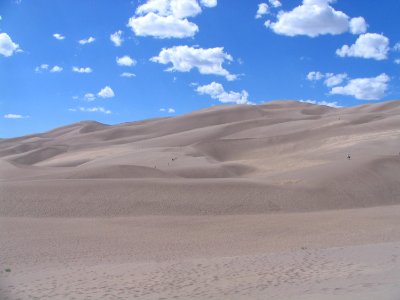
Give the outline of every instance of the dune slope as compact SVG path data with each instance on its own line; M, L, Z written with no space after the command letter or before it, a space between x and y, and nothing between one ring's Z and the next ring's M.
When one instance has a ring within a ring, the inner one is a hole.
M400 204L400 101L396 101L345 108L333 108L292 101L274 101L263 105L254 106L240 105L215 107L172 118L156 119L110 126L90 121L85 121L56 129L49 132L0 141L0 172L2 195L0 214L7 216L80 216L160 214L227 214L286 211L300 211L363 207Z
M154 119L111 126L90 121L73 124L40 134L0 140L0 241L0 299L189 299L266 299L295 300L337 299L362 300L369 299L398 300L400 292L400 100L338 109L291 101L275 101L259 106L227 106L215 107L172 118Z

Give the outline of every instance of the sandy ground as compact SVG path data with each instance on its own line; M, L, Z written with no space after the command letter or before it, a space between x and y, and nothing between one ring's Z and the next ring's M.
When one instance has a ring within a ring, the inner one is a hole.
M308 299L400 299L400 101L396 101L337 109L290 101L277 101L257 106L228 106L216 107L173 118L149 120L112 126L86 121L59 128L45 133L0 141L0 299Z
M400 206L389 206L382 208L377 208L307 213L256 215L208 216L156 216L117 218L4 218L0 219L1 266L11 268L11 272L1 271L1 299L239 299L400 299Z

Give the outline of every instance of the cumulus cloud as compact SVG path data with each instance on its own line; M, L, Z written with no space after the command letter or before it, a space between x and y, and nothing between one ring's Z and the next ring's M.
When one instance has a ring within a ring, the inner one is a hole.
M264 3L260 3L259 5L258 3L258 10L257 10L255 18L257 19L262 18L262 16L266 15L268 12L269 7L268 4Z
M200 1L203 6L211 8L217 6L217 0L202 0Z
M336 102L323 101L309 100L299 100L299 102L306 103L308 103L318 105L327 106L335 108L337 108L342 107Z
M345 73L338 74L330 73L326 73L325 76L326 79L325 79L324 83L327 87L331 87L339 85L346 79L348 78L348 75Z
M51 68L50 67L48 64L41 64L35 68L35 72L38 73L45 72L43 71L48 71L52 73L56 73L64 71L63 70L63 68L57 65L56 65Z
M78 107L77 109L75 108L70 108L69 111L73 111L74 112L78 111L85 112L98 112L106 114L110 114L113 112L110 110L106 109L103 107Z
M394 60L395 64L400 64L400 59L396 59Z
M52 66L54 67L50 69L50 72L55 73L62 72L63 70L63 68L57 65L54 65L56 66Z
M233 60L232 56L224 52L224 47L209 48L207 49L190 47L185 45L186 46L175 46L171 48L163 48L159 55L150 59L151 61L163 64L167 64L171 63L172 65L167 71L189 72L192 68L197 68L201 74L210 74L223 76L228 80L235 80L237 76L224 69L222 65L225 61L231 61Z
M83 45L87 44L92 43L96 40L95 39L94 37L89 37L86 39L82 39L77 42L82 45Z
M102 98L111 98L115 96L114 91L110 88L112 87L107 86L100 90L97 95Z
M387 59L387 55L389 50L389 39L382 34L370 33L365 33L367 34L360 35L354 44L350 46L346 45L343 46L339 49L337 49L336 54L341 57L358 57L362 58L379 60L383 60Z
M3 117L7 119L18 119L29 118L29 116L25 116L20 114L16 114L8 113L10 114L5 114Z
M307 74L307 80L312 81L316 81L321 80L324 76L325 75L318 71L312 71Z
M226 92L224 88L221 83L212 82L211 84L196 87L196 91L200 94L204 94L208 95L212 98L217 100L223 103L249 104L251 104L248 100L248 96L249 96L248 92L245 90L240 91L242 92L236 92L232 91Z
M172 16L160 16L152 12L151 12L143 16L139 17L131 18L129 22L129 26L130 26L137 36L151 36L162 39L167 38L180 38L191 37L195 35L199 30L197 25L191 22L186 19L179 19Z
M117 56L116 61L119 66L134 66L137 62L129 56L128 55L124 55L126 56L118 57Z
M281 6L282 5L280 1L278 0L269 0L269 3L275 8L277 8Z
M60 40L64 40L65 38L66 37L59 33L54 33L53 36L55 39Z
M199 2L196 0L148 0L137 8L134 16L129 19L128 25L137 36L150 36L163 39L168 38L182 38L194 36L199 30L197 25L188 20L189 17L193 17L201 13L202 11L201 5L208 7L214 7L218 4L216 0L203 0Z
M396 51L400 52L400 42L398 42L394 45L393 50Z
M307 74L307 80L312 81L318 81L324 79L324 84L328 87L336 86L337 85L341 84L344 80L348 78L348 75L345 73L336 74L332 73L326 73L324 74L318 71L312 71Z
M164 108L161 108L160 110L161 112L174 113L176 112L174 108L166 108L168 109Z
M128 72L124 72L119 76L123 77L132 78L130 77L135 77L137 76L133 73Z
M390 81L390 77L384 73L382 73L376 77L368 78L359 78L350 80L345 86L339 86L333 87L330 93L333 94L353 96L357 99L364 100L378 100L384 97L388 87L388 82Z
M353 34L362 34L366 32L368 26L364 18L362 17L355 17L357 18L352 18L350 21L350 32Z
M93 70L89 67L73 67L72 70L73 72L80 73L91 73Z
M6 33L0 33L0 54L6 57L9 57L13 55L14 53L19 51L20 49L19 45L13 42L9 35Z
M117 47L121 46L124 40L122 37L122 33L123 34L121 30L118 31L110 35L110 39L113 44Z
M111 98L115 96L115 94L111 87L107 86L106 86L100 90L97 94L97 95L93 93L85 93L82 99L89 102L96 100L97 96L101 98ZM73 99L77 99L80 97L74 96Z
M348 73L341 73L337 74L331 73L322 73L318 71L314 71L307 74L307 80L314 81L324 80L324 85L331 89L330 94L335 94L353 96L357 99L364 100L376 100L380 99L384 97L390 80L390 77L384 73L376 77L368 78L357 78L353 79L349 78ZM346 84L342 85L344 81Z
M335 35L341 34L348 31L356 33L361 33L366 27L365 20L361 17L354 19L350 19L350 17L343 12L335 10L330 4L334 2L334 0L303 0L302 5L298 6L291 11L282 11L277 14L277 22L267 21L264 26L271 28L275 33L288 36L305 35L311 37L315 37L328 34Z
M147 2L141 5L137 8L136 13L140 15L148 13L153 12L161 16L172 16L183 19L181 18L193 17L197 15L202 11L200 6L197 0L148 0Z

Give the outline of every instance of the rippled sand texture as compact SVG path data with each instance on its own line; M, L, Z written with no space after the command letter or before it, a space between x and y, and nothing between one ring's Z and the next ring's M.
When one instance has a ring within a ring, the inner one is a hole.
M252 106L241 105L216 107L173 118L157 119L111 126L89 121L73 124L45 133L0 141L0 299L321 299L400 299L400 126L400 100L338 109L291 101L275 101L264 105Z

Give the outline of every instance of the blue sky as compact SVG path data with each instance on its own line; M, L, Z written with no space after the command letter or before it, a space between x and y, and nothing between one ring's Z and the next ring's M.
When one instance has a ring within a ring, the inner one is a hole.
M217 0L151 0L147 1L99 0L68 1L64 0L0 0L0 137L4 138L39 132L82 120L95 120L109 124L159 117L172 116L215 105L238 103L257 104L272 100L291 99L338 106L347 106L388 100L399 99L400 41L399 21L400 1L396 0L281 0L247 1Z

